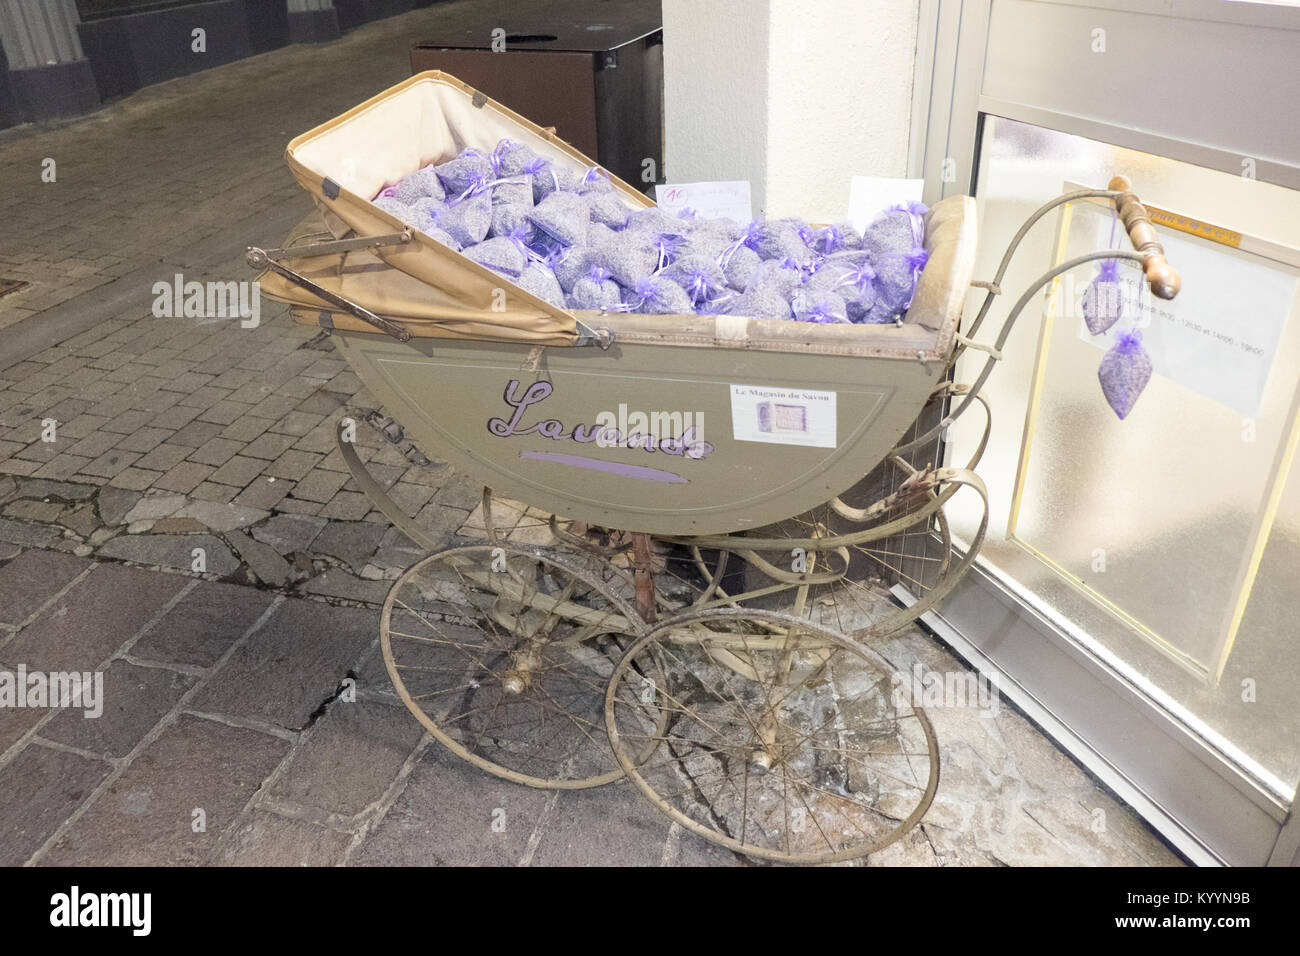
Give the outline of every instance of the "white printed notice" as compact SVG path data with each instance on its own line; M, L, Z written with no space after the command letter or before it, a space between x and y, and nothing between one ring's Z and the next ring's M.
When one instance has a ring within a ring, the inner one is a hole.
M911 179L855 176L851 179L848 219L858 232L862 232L879 214L896 205L921 201L924 184L924 179Z
M732 384L730 388L733 431L734 440L832 448L836 447L836 392Z
M1138 283L1139 272L1121 264L1120 277L1134 281L1140 315L1136 323L1127 314L1102 336L1091 336L1080 318L1078 337L1102 349L1109 349L1120 335L1137 327L1156 373L1252 419L1258 414L1280 336L1296 294L1297 278L1282 269L1207 240L1187 239L1163 229L1159 236L1169 262L1176 266L1184 282L1175 300L1160 300ZM1111 232L1111 216L1101 216L1097 226L1097 248L1107 248ZM1124 304L1129 307L1134 297L1127 295Z
M753 218L749 181L718 181L662 185L656 185L656 202L664 211L674 215L684 209L690 209L702 217L715 218L729 218L746 224Z

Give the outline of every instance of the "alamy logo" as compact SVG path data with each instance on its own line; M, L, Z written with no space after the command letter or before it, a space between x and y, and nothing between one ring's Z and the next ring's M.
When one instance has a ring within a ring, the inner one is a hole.
M51 898L50 924L55 927L130 927L134 936L148 936L151 931L151 893L82 893L75 884L68 893L54 894Z
M978 708L981 716L997 717L1000 705L1000 695L996 680L974 671L967 670L940 672L927 671L920 663L915 663L910 675L895 673L892 678L893 688L893 704L899 709L915 706L926 708Z
M19 665L16 671L0 670L0 708L81 708L85 718L99 718L103 711L103 672L54 672L28 671L25 665Z
M158 318L182 317L213 320L238 317L242 328L256 328L260 323L260 284L255 281L185 281L182 273L176 273L173 282L161 281L154 283L152 290L155 297L151 313Z

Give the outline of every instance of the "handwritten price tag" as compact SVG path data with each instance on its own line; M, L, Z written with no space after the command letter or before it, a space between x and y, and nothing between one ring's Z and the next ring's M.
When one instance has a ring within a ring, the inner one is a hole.
M662 185L656 185L656 202L667 213L675 215L682 209L689 209L706 218L728 218L747 224L752 218L750 183L746 181L719 181Z

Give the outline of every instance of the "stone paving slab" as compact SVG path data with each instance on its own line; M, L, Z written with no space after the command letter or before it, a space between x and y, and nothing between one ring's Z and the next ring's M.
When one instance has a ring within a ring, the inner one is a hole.
M292 730L304 728L318 708L336 693L354 665L375 638L376 628L373 612L291 599L223 665L191 703L196 711L252 719Z
M126 640L134 635L172 600L188 582L180 576L158 574L105 563L95 567L88 576L70 589L41 617L0 649L5 658L26 664L30 669L46 671L92 671Z
M91 565L88 560L55 552L32 550L23 553L0 568L0 594L5 595L0 605L0 624L15 625L20 623Z
M111 766L107 763L37 745L27 747L15 760L0 770L0 819L4 825L0 848L0 866L18 866L27 860L111 771Z
M333 701L269 792L272 799L304 805L347 817L355 817L380 800L424 734L424 730L406 709L365 699L350 701L341 699Z
M268 812L255 811L248 819L240 823L225 839L209 862L223 866L333 866L342 864L354 838L351 832L332 829Z
M103 673L102 715L88 717L84 708L63 710L41 729L41 738L113 758L125 757L180 700L197 679L190 675L160 668L143 667L117 659Z
M367 866L474 865L513 866L529 858L532 836L547 808L558 794L518 786L478 772L439 747L429 748L415 768L398 800L350 858L350 864Z
M291 747L280 738L184 714L132 762L130 766L48 851L42 862L48 865L184 865L204 862L213 851L221 833L235 822L240 812Z
M200 582L185 600L166 613L133 647L132 655L141 660L177 665L205 668L215 664L273 603L274 594L227 584Z

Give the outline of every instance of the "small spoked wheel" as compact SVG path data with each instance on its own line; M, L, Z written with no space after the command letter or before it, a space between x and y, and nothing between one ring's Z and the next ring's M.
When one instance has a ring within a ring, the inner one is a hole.
M928 810L939 781L937 740L926 714L910 702L892 667L882 658L840 634L787 614L760 610L719 608L675 616L639 639L615 668L607 690L605 716L610 743L622 769L646 796L682 826L714 842L753 857L791 863L827 863L853 859L876 851L905 835Z
M603 720L605 688L616 663L645 627L616 594L574 561L543 549L497 543L454 548L431 555L410 568L392 587L381 615L381 645L388 672L400 699L438 741L475 766L511 781L540 788L577 789L598 786L623 776L610 751Z

